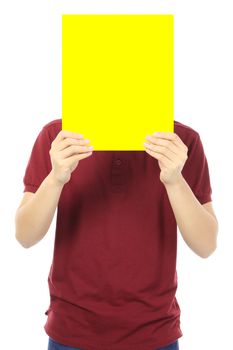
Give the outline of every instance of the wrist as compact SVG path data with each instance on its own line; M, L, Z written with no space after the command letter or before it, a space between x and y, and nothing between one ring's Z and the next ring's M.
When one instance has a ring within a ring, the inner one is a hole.
M53 187L55 187L59 189L62 189L65 184L65 183L58 180L55 175L52 169L51 171L47 177L48 183Z
M171 183L164 183L164 185L167 190L175 188L179 188L183 186L186 182L182 174L180 176L175 182Z

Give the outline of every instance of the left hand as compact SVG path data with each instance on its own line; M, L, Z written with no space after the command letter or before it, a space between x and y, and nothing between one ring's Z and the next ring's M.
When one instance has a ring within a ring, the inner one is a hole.
M159 161L158 163L161 170L160 175L160 180L165 184L175 184L179 182L183 176L182 176L181 172L188 157L187 154L189 148L185 145L177 134L170 132L162 132L157 135L156 136L157 132L151 135L146 136L147 144L143 143L146 148L146 152Z

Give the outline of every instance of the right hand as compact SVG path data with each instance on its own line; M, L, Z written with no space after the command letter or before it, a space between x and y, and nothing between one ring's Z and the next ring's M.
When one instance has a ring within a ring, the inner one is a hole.
M51 148L49 152L52 166L51 174L58 183L63 185L69 181L72 173L77 166L80 160L86 158L92 154L92 149L89 149L87 145L91 142L84 139L82 135L75 133L67 131L61 130L56 137L52 143Z

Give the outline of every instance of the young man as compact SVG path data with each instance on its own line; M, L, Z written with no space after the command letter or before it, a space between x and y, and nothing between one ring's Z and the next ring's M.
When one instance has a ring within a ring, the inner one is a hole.
M85 139L82 135L61 130L61 118L47 124L43 127L36 140L29 159L24 178L24 196L16 214L16 238L26 249L40 241L47 232L57 207L56 233L53 259L48 278L50 294L50 304L45 314L49 316L44 327L49 337L49 349L122 350L153 350L160 349L173 350L178 349L178 338L182 336L180 325L180 309L175 296L177 286L176 263L177 241L177 225L186 243L195 253L204 258L208 257L216 248L218 225L212 205L211 188L207 161L199 134L193 129L179 122L174 121L174 133L163 133L156 135L146 135L145 151L103 151L93 152L87 146L90 141Z

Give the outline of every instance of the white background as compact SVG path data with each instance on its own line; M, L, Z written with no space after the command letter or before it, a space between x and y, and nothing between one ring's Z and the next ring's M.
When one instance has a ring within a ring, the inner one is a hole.
M64 0L16 1L8 0L0 4L0 114L1 118L0 145L1 154L0 163L1 188L0 213L0 311L1 349L38 350L47 349L48 338L43 328L47 317L44 313L49 304L49 295L47 279L52 257L55 225L54 221L47 235L36 245L26 250L15 240L14 214L23 194L23 177L32 146L42 126L50 121L61 117L61 13L169 13L175 15L175 119L195 129L200 134L208 161L211 179L213 204L219 223L218 249L210 258L203 259L194 254L183 241L179 232L178 260L177 265L179 284L177 296L181 309L181 324L184 335L180 340L180 350L221 350L233 348L232 331L232 275L233 259L232 218L231 205L233 196L232 185L232 140L233 56L232 47L233 25L231 9L231 1L200 0L152 1L121 0L113 1Z

